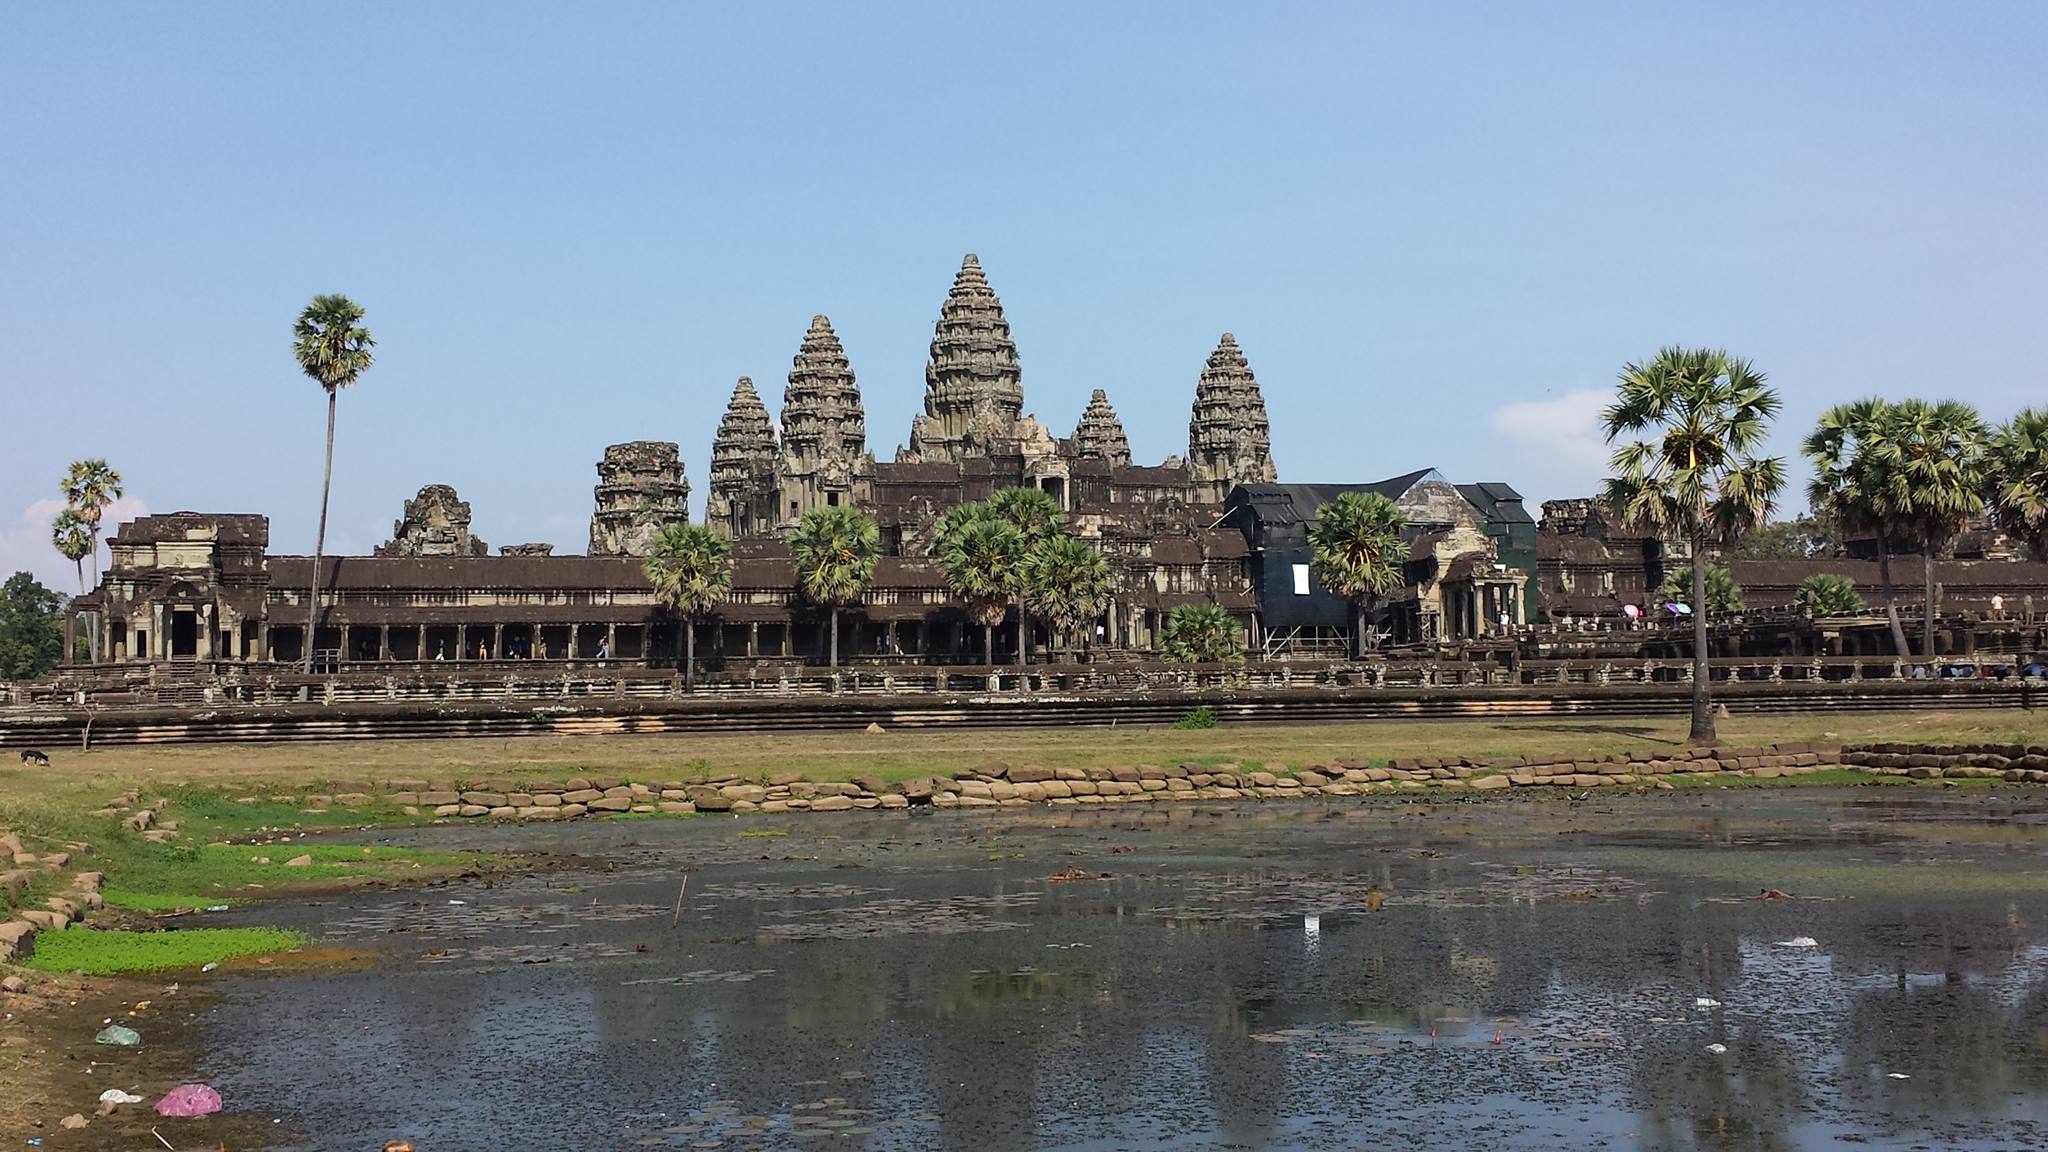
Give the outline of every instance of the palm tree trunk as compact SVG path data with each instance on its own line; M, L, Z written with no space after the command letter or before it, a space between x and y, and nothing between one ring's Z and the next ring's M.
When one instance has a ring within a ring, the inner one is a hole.
M1018 607L1018 651L1016 657L1016 663L1021 666L1028 663L1029 638L1028 634L1029 618L1020 600Z
M1705 579L1704 534L1696 529L1692 534L1691 544L1693 568L1692 577L1693 631L1694 635L1693 670L1694 677L1690 742L1696 745L1711 745L1717 740L1710 702L1710 668L1708 660L1708 635Z
M984 647L983 651L984 663L992 667L996 664L993 650L993 636L994 628L993 624L984 622Z
M1923 557L1923 576L1924 580L1923 603L1923 655L1931 659L1935 654L1935 616L1936 610L1935 595L1934 562L1935 543L1930 539L1924 546Z
M1366 659L1366 615L1364 606L1362 602L1354 602L1354 642L1356 650L1356 657L1361 661Z
M103 614L103 610L94 613L94 627L89 647L93 663L98 664L101 658L101 631L99 624ZM90 559L95 571L94 585L98 586L100 569L98 563L98 539L99 531L98 520L94 520L90 525L90 535L92 546Z
M686 692L694 689L694 645L695 639L694 618L685 618L683 625L685 632L685 646L684 685Z
M837 668L838 644L838 625L839 611L836 605L830 610L829 667Z
M1911 657L1911 652L1898 611L1889 562L1889 541L1886 533L1881 529L1878 536L1879 550L1879 570L1881 590L1885 603L1889 626L1894 641L1896 654L1901 657Z
M337 391L330 388L328 392L329 405L327 416L325 461L323 469L322 497L313 562L312 584L308 609L308 621L303 654L304 671L308 674L312 672L321 596L321 566L324 550L324 537L328 514L336 414Z

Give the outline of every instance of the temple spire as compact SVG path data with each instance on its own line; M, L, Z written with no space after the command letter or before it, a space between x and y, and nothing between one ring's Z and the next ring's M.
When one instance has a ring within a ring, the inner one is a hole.
M774 477L777 447L774 426L750 378L743 376L737 382L712 446L706 523L730 537L742 537L765 531L771 526L776 500Z
M1016 436L1014 427L1022 414L1023 398L1018 354L1000 301L992 290L976 256L965 255L935 327L926 374L925 414L914 421L909 458L927 462L956 461L967 455L986 454L991 442Z
M1100 458L1115 466L1128 466L1132 461L1131 451L1123 428L1103 389L1095 389L1087 406L1081 416L1073 437L1074 454L1078 458Z
M858 494L856 488L872 471L872 458L866 454L864 417L860 393L845 351L827 316L814 316L789 372L781 416L781 495L777 519L787 522L814 508L851 502Z
M1213 503L1221 503L1232 487L1244 483L1272 483L1278 476L1271 459L1269 421L1259 386L1232 333L1225 332L1200 374L1189 427L1189 466L1196 483L1197 496Z

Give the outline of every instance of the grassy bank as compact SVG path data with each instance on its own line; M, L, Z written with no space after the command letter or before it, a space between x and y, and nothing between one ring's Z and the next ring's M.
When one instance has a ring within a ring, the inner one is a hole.
M373 782L392 778L549 780L612 775L654 780L708 773L758 777L793 771L822 782L871 775L887 780L962 770L994 760L1073 768L1182 763L1284 764L1293 769L1346 756L1364 759L1458 754L1484 756L1618 752L1685 747L1686 721L1679 718L1636 720L1429 720L1287 725L1225 726L1198 731L1156 727L954 732L916 730L775 735L550 736L430 740L372 740L308 744L110 748L85 755L52 749L52 770L0 767L0 795L14 801L49 800L74 809L131 786L157 790L186 783L249 793L302 792L337 782ZM1804 740L1855 741L1883 740L2048 742L2048 713L1988 712L1732 717L1719 722L1724 743L1742 745ZM363 815L303 813L300 805L278 805L278 823L363 822Z
M302 935L281 929L259 928L201 928L148 932L75 930L42 935L29 965L44 971L99 976L200 969L205 965L288 950L305 943Z

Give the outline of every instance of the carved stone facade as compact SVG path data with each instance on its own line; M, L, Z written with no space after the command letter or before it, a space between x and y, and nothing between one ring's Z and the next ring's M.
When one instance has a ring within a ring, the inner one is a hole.
M1189 465L1201 500L1219 504L1237 484L1276 482L1278 476L1271 458L1269 421L1260 388L1232 333L1225 332L1199 377L1194 407L1189 424Z
M431 484L422 487L414 498L405 502L402 517L394 523L393 540L375 547L373 554L380 556L481 556L490 553L486 542L470 534L471 504L459 499L455 488L445 485Z
M688 523L687 499L690 491L677 445L672 442L640 441L609 446L597 466L599 481L594 490L595 506L590 528L589 551L590 556L644 556L655 534L668 525Z
M545 557L552 556L554 545L550 543L524 543L515 545L505 545L500 548L500 555L507 557Z

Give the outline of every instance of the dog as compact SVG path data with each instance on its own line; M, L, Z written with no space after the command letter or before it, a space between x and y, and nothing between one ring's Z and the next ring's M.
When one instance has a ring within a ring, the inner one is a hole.
M50 766L50 759L45 753L34 749L27 749L20 752L20 760L25 765L32 765L46 767Z

